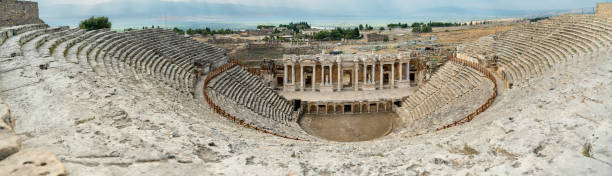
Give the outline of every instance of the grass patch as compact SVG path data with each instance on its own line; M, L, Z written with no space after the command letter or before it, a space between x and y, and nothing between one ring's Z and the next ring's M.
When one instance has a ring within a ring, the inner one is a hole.
M583 156L591 158L593 157L592 150L592 145L588 142L586 142L583 146L582 155L585 155Z
M499 155L497 154L505 156L509 159L513 160L517 160L517 156L509 152L504 149L498 148L497 148L492 151L492 152L497 155Z
M44 46L44 42L45 44L48 40L45 39L44 41L38 44L38 46L36 46L36 49L39 49L43 44Z
M463 144L465 145L461 148L452 148L450 151L450 152L455 153L457 153L465 155L477 155L481 152L479 152L475 149L471 147L466 143Z
M75 125L79 125L95 119L95 117L90 117L92 118L83 119L75 121Z
M462 151L462 152L467 155L475 155L479 154L479 152L473 148L466 144L465 143Z
M59 43L56 43L52 45L49 49L50 54L53 55L54 50L57 48L58 44Z
M465 155L477 155L481 153L477 150L471 147L466 143L464 143L462 148L453 148L451 152L455 153L459 153Z

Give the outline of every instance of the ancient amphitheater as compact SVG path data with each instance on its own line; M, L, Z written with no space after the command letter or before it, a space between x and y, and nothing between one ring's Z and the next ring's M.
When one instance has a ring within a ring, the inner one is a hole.
M612 98L612 19L591 15L563 15L540 21L528 23L499 35L485 37L445 54L445 62L433 73L422 73L414 63L423 53L415 51L393 55L343 55L333 58L289 55L282 61L278 90L271 88L269 83L234 61L229 61L224 50L177 35L166 29L153 29L124 32L104 30L87 31L65 27L50 27L45 24L28 24L0 29L0 95L1 99L0 142L0 175L371 175L607 175L612 172L611 128ZM319 137L304 128L303 119L309 115L377 114L396 114L398 122L387 133L374 139L357 142L336 142ZM328 99L297 100L289 96L308 96L315 93Z

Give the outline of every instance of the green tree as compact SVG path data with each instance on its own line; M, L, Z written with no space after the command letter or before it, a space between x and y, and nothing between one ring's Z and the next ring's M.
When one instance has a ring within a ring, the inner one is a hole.
M194 30L190 29L189 29L186 31L188 35L192 35L196 33Z
M336 29L331 31L329 38L329 39L334 40L339 40L343 38L344 38L344 30L341 28L336 28Z
M361 23L358 28L360 30L364 30L364 27Z
M313 38L317 40L325 40L329 39L330 32L328 31L320 31L322 32L318 32L313 35Z
M108 17L94 17L92 16L91 18L84 20L80 22L79 27L80 29L84 29L88 31L100 29L111 28L112 24L109 20Z
M268 29L273 28L276 26L270 25L259 25L258 24L257 29Z
M428 33L433 31L432 28L432 26L428 24L420 23L416 23L412 25L412 32L417 33Z
M181 29L175 27L174 29L173 27L173 31L178 34L183 35L185 34L185 31Z
M287 25L285 24L280 24L279 27L286 27L288 29L292 30L296 33L298 33L302 30L309 29L311 29L311 26L306 22L302 22L294 23L292 22Z
M380 31L384 31L386 29L384 27L380 27L379 29Z

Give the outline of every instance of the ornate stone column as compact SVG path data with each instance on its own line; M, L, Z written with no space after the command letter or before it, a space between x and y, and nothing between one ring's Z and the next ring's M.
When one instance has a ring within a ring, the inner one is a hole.
M369 80L371 84L375 84L374 75L375 77L375 63L371 65L371 69L372 67L371 71L370 76L371 74L370 79L371 80Z
M406 73L405 71L406 80L408 80L408 84L410 85L410 79L409 75L410 69L410 63L408 63L410 62L406 63Z
M301 63L300 65L301 69L300 70L300 74L301 72L300 77L301 81L300 88L301 91L304 91L304 85L305 87L304 80L304 67Z
M312 83L312 87L313 91L316 91L316 62L313 66L313 72L312 81L311 81Z
M363 69L363 83L364 87L366 85L368 80L367 79L367 64L365 63L362 65L364 66Z
M296 71L295 66L294 64L290 65L292 66L292 77L291 81L292 79L291 83L295 85L295 69Z
M403 63L401 61L399 64L399 72L398 70L399 81L402 81L402 76L403 72L401 71L403 71L402 67Z
M319 84L323 85L327 84L325 82L325 77L324 72L325 68L324 65L321 65L321 83Z
M380 69L379 74L380 79L379 82L380 80L379 86L380 84L380 89L383 89L383 73L384 69L383 71L383 65L384 65L381 61L380 65Z
M332 79L333 79L332 75L332 71L333 65L331 64L327 67L329 68L329 72L328 76L329 74L328 83L331 87L332 85L332 90L333 88Z
M395 62L394 62L390 65L392 65L391 70L391 76L390 74L391 80L391 89L393 89L395 84L395 76L394 78L395 72L394 73L395 69Z
M354 90L357 91L358 91L358 77L357 73L358 71L358 67L357 63L354 62L353 75L351 75L355 78L353 80Z
M337 67L338 75L338 83L337 81L338 87L338 91L342 91L342 69L341 64L342 63L338 62L338 69Z
M288 81L287 82L288 73L287 64L284 64L284 74L283 81L284 79L283 86L286 85L287 85Z

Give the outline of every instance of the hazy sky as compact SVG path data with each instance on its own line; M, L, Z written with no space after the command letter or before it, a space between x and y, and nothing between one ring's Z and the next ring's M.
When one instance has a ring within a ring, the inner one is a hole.
M353 18L376 19L401 19L413 16L465 16L469 15L476 16L516 16L550 10L561 10L581 8L593 8L596 2L601 2L607 0L33 0L39 2L41 18L46 21L71 21L76 18L82 19L88 16L108 16L121 19L140 19L153 20L168 19L174 21L197 22L230 22L256 20L268 20L272 19L283 20L299 20Z

